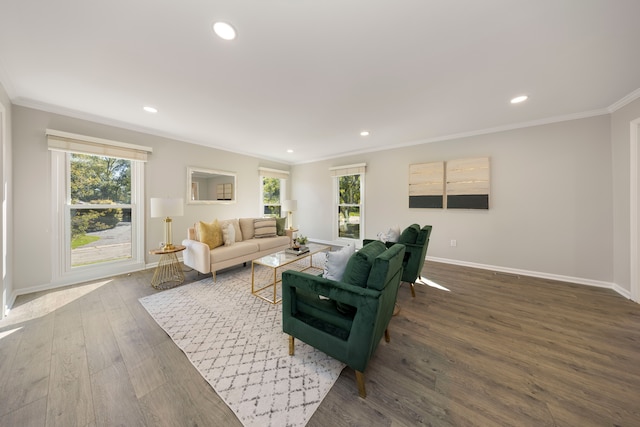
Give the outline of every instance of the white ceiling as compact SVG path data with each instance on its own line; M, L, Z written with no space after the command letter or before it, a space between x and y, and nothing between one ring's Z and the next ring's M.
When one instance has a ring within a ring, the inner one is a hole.
M548 121L604 113L609 106L640 89L640 0L227 0L109 0L0 0L0 80L14 103L289 163L300 163L354 153ZM230 42L215 37L210 26L217 20L226 20L237 29L238 38ZM531 97L524 104L510 105L509 98L524 93ZM152 116L142 110L143 105L156 106L160 112ZM366 128L372 134L365 138L358 133Z

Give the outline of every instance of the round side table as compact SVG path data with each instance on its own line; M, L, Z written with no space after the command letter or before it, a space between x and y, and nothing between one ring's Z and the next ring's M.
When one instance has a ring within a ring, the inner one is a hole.
M162 248L150 250L148 253L161 256L160 260L157 266L152 279L151 284L154 288L164 290L180 285L184 282L184 274L181 265L177 258L176 254L186 249L186 246L182 245L175 245L173 249L166 249Z

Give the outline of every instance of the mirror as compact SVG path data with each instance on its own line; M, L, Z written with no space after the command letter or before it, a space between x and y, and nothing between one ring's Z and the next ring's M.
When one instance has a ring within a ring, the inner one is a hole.
M186 199L188 204L209 204L220 203L222 204L235 203L236 199L236 174L229 172L193 167L187 167L187 195Z

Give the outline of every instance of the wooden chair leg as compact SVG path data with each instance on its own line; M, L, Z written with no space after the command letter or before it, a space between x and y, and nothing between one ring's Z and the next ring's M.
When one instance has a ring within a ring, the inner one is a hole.
M386 342L390 342L390 335L388 329L385 329L384 334L385 340Z
M364 374L361 372L356 370L355 372L356 376L356 380L360 397L365 398L366 398L366 393L364 381Z
M416 297L414 283L410 283L410 287L412 296L414 298Z
M294 355L294 338L293 336L289 336L289 355L292 356Z

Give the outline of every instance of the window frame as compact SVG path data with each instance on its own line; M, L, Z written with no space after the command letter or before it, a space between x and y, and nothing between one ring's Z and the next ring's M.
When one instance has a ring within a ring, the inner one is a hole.
M336 168L332 168L334 197L333 198L333 237L335 241L351 244L361 243L365 235L365 178L366 164L354 165ZM341 237L339 227L340 218L339 213L340 206L358 206L360 211L359 230L359 234L358 238ZM360 204L348 204L340 203L340 194L339 181L341 177L348 176L360 175Z
M280 218L283 214L282 205L286 197L282 196L286 193L286 184L287 179L261 175L259 176L260 190L260 216L265 218L265 207L270 206L280 206ZM279 203L275 204L264 204L264 179L266 178L273 179L277 179L279 182Z
M51 150L51 158L52 230L52 284L57 285L71 284L145 269L144 249L144 161L129 159L131 163L131 198L130 205L119 204L115 205L90 205L102 209L124 207L131 210L131 259L107 261L95 264L71 267L71 225L70 214L75 205L71 204L70 183L70 158L72 152Z
M280 218L284 213L282 210L282 205L285 200L287 200L288 180L291 174L287 171L263 167L259 167L258 170L259 196L259 217L265 217L265 206L280 206ZM268 178L279 179L280 188L279 195L279 204L264 204L264 178Z

